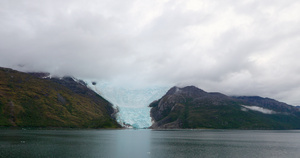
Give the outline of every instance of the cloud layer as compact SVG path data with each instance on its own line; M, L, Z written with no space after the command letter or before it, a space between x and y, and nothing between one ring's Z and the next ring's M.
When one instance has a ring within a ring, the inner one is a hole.
M0 66L13 68L24 71L47 71L57 75L71 75L81 78L102 80L130 86L145 87L155 85L195 85L208 91L219 91L229 95L260 95L275 98L296 105L300 105L300 61L300 19L300 2L296 0L278 0L270 1L248 0L241 1L225 0L152 0L140 1L136 0L96 1L81 1L25 0L21 1L1 0L0 5Z

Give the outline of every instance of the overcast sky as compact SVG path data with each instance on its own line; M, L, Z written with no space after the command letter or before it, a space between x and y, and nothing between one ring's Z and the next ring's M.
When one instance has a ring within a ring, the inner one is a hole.
M72 75L79 78L99 80L137 87L185 85L194 85L207 91L217 91L230 95L257 95L274 98L295 105L300 105L300 41L300 0L294 0L160 0L83 0L56 0L0 0L0 66L13 68L23 71L46 71L56 75Z

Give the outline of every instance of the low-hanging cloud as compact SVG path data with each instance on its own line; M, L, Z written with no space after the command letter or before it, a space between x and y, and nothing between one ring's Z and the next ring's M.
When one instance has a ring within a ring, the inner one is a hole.
M2 0L0 4L0 66L13 68L24 71L46 71L56 75L72 75L80 78L110 81L125 85L144 87L155 85L195 85L208 91L219 91L229 95L260 95L275 98L296 105L300 105L298 97L300 93L300 64L299 60L300 26L300 2L296 0L278 1L266 1L250 0L242 1L222 0L147 0L142 2L137 0L115 1L76 1L30 0L16 1Z

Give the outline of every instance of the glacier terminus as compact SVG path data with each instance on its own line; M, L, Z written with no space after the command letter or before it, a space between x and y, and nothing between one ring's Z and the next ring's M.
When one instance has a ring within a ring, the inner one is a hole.
M120 87L107 82L101 82L89 81L87 83L89 87L113 104L113 106L119 111L116 115L117 120L123 127L136 128L149 128L152 124L150 114L150 107L148 107L149 104L163 96L167 91L170 87L161 87L141 88L137 89Z

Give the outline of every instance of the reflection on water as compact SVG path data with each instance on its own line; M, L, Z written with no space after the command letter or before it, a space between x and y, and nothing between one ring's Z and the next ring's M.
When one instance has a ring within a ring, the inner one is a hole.
M257 157L300 157L300 131L251 131L229 130L166 130L162 131L150 130L0 130L0 157L87 157L120 158L148 158L195 157L226 157L230 158Z
M150 157L150 146L151 134L151 130L120 130L120 131L115 132L117 141L116 142L115 147L112 152L111 152L113 156L111 157L122 158L122 157L145 158Z

